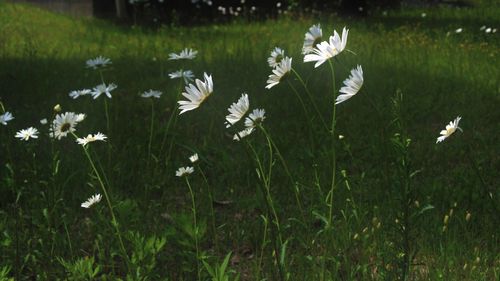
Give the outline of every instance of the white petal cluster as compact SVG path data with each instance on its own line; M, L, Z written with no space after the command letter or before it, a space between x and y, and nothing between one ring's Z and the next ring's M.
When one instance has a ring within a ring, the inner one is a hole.
M93 59L90 59L86 61L86 67L89 68L96 69L105 67L110 64L112 63L110 59L102 56L99 56Z
M78 114L71 112L66 112L61 114L57 114L52 123L50 130L50 136L59 140L63 137L66 137L69 133L74 132L77 124L85 119L86 115L84 114Z
M34 139L38 138L38 131L37 129L33 127L28 127L30 128L20 130L16 133L15 137L25 141L27 141L31 138L35 138Z
M263 109L254 109L245 120L245 127L249 128L253 128L264 121L265 117L265 110Z
M75 90L70 92L69 95L72 99L77 99L77 98L82 96L91 94L92 91L88 89L84 89L82 90Z
M278 47L275 47L271 52L270 56L267 60L268 63L271 68L275 68L284 58L284 50Z
M81 207L85 208L89 208L93 205L100 202L102 198L102 196L100 194L96 194L92 196L86 201L81 204Z
M175 174L177 177L181 177L186 176L193 173L194 172L194 168L192 167L186 166L188 167L181 167L177 170Z
M179 115L185 112L198 108L201 104L213 91L213 84L212 77L205 73L204 74L204 81L197 79L195 80L196 86L194 84L190 84L184 88L187 91L182 93L183 96L189 100L184 100L178 101L180 111Z
M183 78L185 83L188 83L194 80L194 75L192 71L191 70L187 70L183 71L184 70L179 70L169 74L170 79L174 79Z
M226 128L228 128L239 121L245 115L249 108L249 100L248 96L245 92L239 99L237 102L232 104L228 109L229 113L226 117Z
M356 94L358 93L362 86L364 81L362 68L359 64L356 68L351 70L351 74L350 74L349 78L344 81L344 86L338 91L343 94L338 95L335 104L338 104L352 97Z
M249 127L251 128L246 128L237 133L233 136L233 140L238 141L239 141L245 137L249 135L254 131L254 127Z
M7 125L7 121L8 122L14 119L13 115L9 112L7 110L4 114L0 115L0 123L4 125Z
M91 142L98 141L104 141L108 138L105 135L99 132L97 134L91 135L93 134L88 134L86 137L82 138L77 138L76 141L79 144L83 146L84 146Z
M189 157L190 162L193 163L197 162L199 159L198 154L197 153L193 154L193 155Z
M279 84L282 79L290 72L292 68L291 63L292 65L292 58L286 57L276 66L276 68L272 70L273 74L269 75L267 82L268 85L265 88L269 89Z
M107 85L104 83L99 85L98 85L92 90L91 94L93 97L93 99L97 99L100 95L105 94L108 98L112 98L111 91L112 91L117 88L117 87L118 86L113 83Z
M447 125L445 129L440 132L441 137L438 137L436 143L442 142L443 141L454 133L457 129L461 131L463 130L458 126L460 119L462 118L459 116L456 118Z
M324 41L320 43L313 49L311 53L304 56L304 62L311 62L316 61L315 68L319 66L325 62L329 59L339 54L345 49L347 41L348 34L348 30L344 26L342 33L342 39L336 31L334 31L334 36L330 36L329 41L330 42Z
M308 32L305 35L304 42L302 50L302 54L308 54L313 52L315 46L321 42L322 36L322 30L319 23L310 27Z
M160 98L160 97L163 93L160 91L150 89L150 90L145 92L141 94L141 97L146 98Z
M194 59L196 56L198 52L192 49L184 48L186 49L182 50L179 54L174 53L170 53L169 56L169 60L173 60L188 59Z

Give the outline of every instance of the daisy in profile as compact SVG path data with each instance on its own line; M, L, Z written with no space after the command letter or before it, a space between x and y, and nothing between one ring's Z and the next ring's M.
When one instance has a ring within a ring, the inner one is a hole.
M185 48L185 49L180 52L179 54L171 53L169 55L169 60L173 60L188 59L194 59L198 53L199 52L192 49Z
M91 94L91 90L87 89L82 89L84 90L76 90L72 91L69 93L69 97L74 98L72 99L77 99L78 97Z
M97 99L100 95L105 94L108 98L112 98L111 91L112 91L118 87L116 85L112 83L108 85L107 86L104 82L103 84L98 85L92 90L91 94L93 97L93 99Z
M445 129L440 132L441 137L438 137L436 143L439 143L443 141L454 133L457 129L461 131L462 133L462 129L458 126L460 119L462 118L459 116L456 118L447 125Z
M265 110L263 109L254 109L245 120L245 127L248 128L253 128L257 126L258 124L262 123L265 119Z
M93 205L100 202L102 198L102 196L100 194L96 194L92 196L86 201L81 204L81 207L85 208L89 208Z
M245 92L239 99L237 102L232 104L228 109L229 113L231 113L226 116L226 128L230 127L237 122L245 115L249 108L249 100L248 96Z
M197 153L193 154L193 155L189 157L190 162L193 163L197 162L199 159L198 154Z
M267 82L268 85L265 88L269 89L279 84L284 77L290 72L292 68L291 63L292 65L292 58L286 57L276 66L276 68L272 70L273 74L269 75Z
M330 42L324 41L320 43L313 49L312 53L304 55L304 62L316 62L315 67L316 68L325 62L329 59L339 54L345 49L347 41L348 34L348 30L344 27L342 33L342 39L336 31L334 31L334 36L330 36L329 41Z
M52 123L50 130L50 136L59 140L63 137L67 137L68 133L74 132L77 124L85 119L86 115L84 114L78 114L71 112L66 112L62 114L57 114L55 118Z
M251 134L254 130L253 126L248 128L246 128L241 131L237 133L233 136L233 140L238 141L239 141L245 137L246 137Z
M93 59L90 59L86 61L86 67L89 68L96 69L106 67L106 66L111 64L112 63L110 59L102 56L99 56Z
M193 173L195 168L187 166L189 167L181 167L177 170L175 174L177 177L181 177L186 176Z
M275 47L271 52L270 56L267 60L268 63L271 68L274 68L279 65L279 64L284 58L284 50L278 47Z
M343 94L338 95L335 104L338 104L347 100L354 96L361 88L363 84L364 79L363 78L363 72L362 68L359 64L356 68L351 70L351 74L350 74L349 78L344 81L344 86L338 91Z
M322 30L319 23L310 27L308 32L305 35L304 42L302 50L302 54L307 54L312 53L315 47L321 42L322 38Z
M179 115L191 110L198 108L201 104L213 91L213 86L212 77L205 73L204 74L204 81L197 79L195 80L196 86L194 84L190 84L184 88L187 91L182 93L183 96L189 100L184 100L178 101L180 111Z
M187 70L183 71L184 70L178 70L178 71L170 73L169 75L170 79L174 79L183 78L186 84L194 80L194 75L192 71L191 70Z
M150 97L156 98L160 98L160 97L163 93L160 91L158 91L150 89L150 90L145 92L141 94L141 97L146 98L152 98Z
M7 125L8 122L14 119L13 115L9 112L7 110L4 114L0 115L0 123L4 125Z
M31 138L35 138L34 139L38 138L38 133L39 133L37 129L33 127L28 127L30 128L20 130L16 133L15 137L25 141L27 141Z
M77 138L76 141L79 144L83 146L84 146L91 142L98 141L104 141L108 138L105 135L99 132L97 134L91 135L93 134L88 134L87 137L81 138Z

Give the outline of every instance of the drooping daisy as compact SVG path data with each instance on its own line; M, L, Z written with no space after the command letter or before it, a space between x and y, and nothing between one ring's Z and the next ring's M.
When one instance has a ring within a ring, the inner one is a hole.
M458 126L460 119L462 118L459 116L456 118L447 125L445 129L440 132L441 137L438 137L436 143L442 142L443 141L454 133L457 129L461 131L462 133L462 129Z
M50 136L59 140L63 137L67 137L68 133L74 132L77 124L85 119L86 114L76 114L72 112L66 112L62 114L57 114L55 118L52 123L50 130Z
M275 86L280 83L281 80L290 72L292 68L291 63L292 65L292 58L286 57L285 57L272 72L274 73L270 75L269 76L267 82L268 85L265 88L269 89Z
M351 70L351 74L350 74L349 78L344 81L344 85L339 91L340 93L344 93L337 96L335 104L338 104L354 96L361 89L364 80L362 67L358 64L357 68Z
M199 159L198 154L197 153L193 154L193 155L189 157L190 162L193 163L197 162Z
M100 194L96 194L92 196L86 201L81 204L81 207L85 208L89 208L93 205L100 202L102 198L102 196Z
M251 134L254 130L253 126L248 128L246 128L241 131L237 133L233 136L233 140L238 141L239 141L245 137Z
M265 119L265 110L263 109L254 109L249 115L249 116L245 118L245 127L249 128L253 128L257 126L258 124L262 123Z
M310 27L308 32L305 35L304 42L302 50L302 54L308 54L314 51L314 47L321 42L322 36L322 30L319 23Z
M185 49L180 52L180 54L170 53L169 56L169 60L173 60L188 59L194 59L196 56L198 52L192 49L185 48Z
M320 43L313 49L312 53L308 54L304 56L304 62L309 62L316 61L315 68L319 66L329 59L337 55L342 52L345 48L347 41L348 33L349 29L348 31L344 26L342 34L342 40L337 32L338 31L334 31L334 36L330 36L329 41L330 42L324 41Z
M93 134L88 134L86 137L82 138L77 138L76 141L79 144L83 146L84 146L91 142L98 141L104 141L108 138L105 135L99 132L97 134L91 135Z
M187 91L182 93L183 96L189 100L186 101L182 100L178 102L180 111L179 115L185 112L198 108L201 104L213 91L213 86L212 77L205 73L204 74L204 82L198 79L195 80L196 86L194 84L190 84L184 88Z
M231 113L226 116L226 128L230 127L237 122L245 115L249 108L249 100L248 95L244 92L237 102L232 104L227 110Z
M105 94L108 98L112 98L111 91L112 91L118 87L113 83L106 85L104 82L103 84L97 85L93 90L91 93L91 94L93 97L93 99L97 99L101 94Z
M35 138L34 139L38 138L38 131L37 129L33 127L28 127L30 128L20 130L16 133L15 137L25 141L27 141L31 138Z
M170 79L174 79L183 78L186 84L192 81L193 81L194 75L192 71L191 70L187 70L183 71L184 70L179 70L175 72L169 74Z
M194 172L194 168L192 167L186 166L188 167L180 167L175 173L177 177L181 177L186 176L193 173Z
M275 47L271 52L270 56L267 60L269 65L271 68L275 68L284 58L284 50L278 47Z
M146 98L152 98L150 97L156 98L160 98L160 97L163 93L160 91L150 89L150 90L145 92L141 94L141 97Z
M102 56L99 56L93 59L90 59L86 61L86 67L89 68L96 69L104 67L112 63L110 59Z
M7 121L8 122L14 119L13 115L9 112L7 110L4 114L0 115L0 123L4 125L7 125Z
M82 90L75 90L70 92L69 95L71 98L76 99L81 96L87 95L91 94L92 91L88 89L84 89Z

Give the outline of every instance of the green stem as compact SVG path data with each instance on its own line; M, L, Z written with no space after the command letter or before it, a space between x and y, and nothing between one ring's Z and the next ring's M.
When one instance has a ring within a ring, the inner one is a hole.
M151 114L150 131L148 145L148 160L147 164L148 168L150 166L151 154L151 150L152 142L154 127L154 102L151 98Z
M210 200L209 204L211 213L211 218L213 235L216 252L219 250L217 236L215 218L215 214L213 206L213 194L212 190L204 173L199 164L197 164L197 167L200 172L207 187L209 199Z
M191 186L189 181L188 176L185 176L185 180L187 185L188 186L191 198L192 205L192 209L194 228L194 233L196 252L196 261L197 273L198 281L202 280L201 279L201 274L199 262L200 255L199 254L198 230L197 224L197 220L196 207L194 193Z
M315 148L313 133L313 125L310 117L306 107L303 100L297 90L289 80L287 80L288 84L297 97L301 104L302 108L304 112L305 117L307 120L309 128L309 139L311 146L312 153L314 156L314 146Z

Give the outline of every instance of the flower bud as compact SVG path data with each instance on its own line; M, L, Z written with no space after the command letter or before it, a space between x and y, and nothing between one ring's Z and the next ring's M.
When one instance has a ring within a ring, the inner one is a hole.
M56 104L53 109L54 111L54 112L58 113L62 111L62 108L60 104Z

